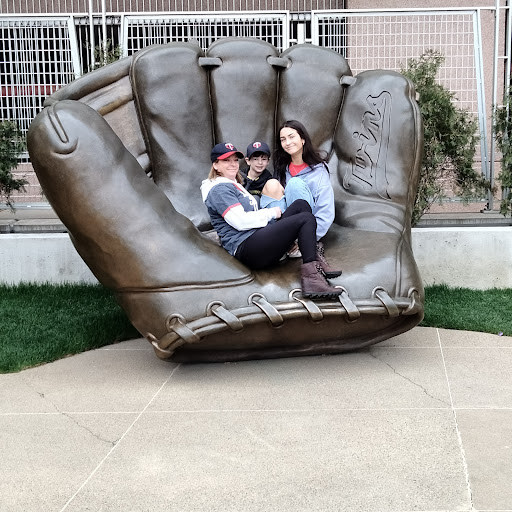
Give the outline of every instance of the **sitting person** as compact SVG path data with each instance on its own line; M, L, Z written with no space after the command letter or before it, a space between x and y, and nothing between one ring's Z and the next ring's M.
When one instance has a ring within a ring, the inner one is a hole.
M306 129L299 121L291 120L284 123L279 127L277 148L274 154L274 176L285 189L285 194L291 201L295 199L287 189L298 178L309 188L309 200L301 190L301 197L308 200L317 221L317 228L316 237L319 242L333 223L335 214L333 189L330 181L329 172L319 150L314 147ZM298 188L294 183L294 189Z
M255 197L259 205L261 196L266 185L269 180L273 179L271 172L267 168L271 154L269 146L264 142L255 141L247 147L245 159L248 167L240 171L240 173L243 179L242 184L245 189Z
M311 206L313 203L313 198L309 189L303 180L293 179L288 182L286 190L279 181L275 179L267 168L268 163L271 155L269 146L264 142L255 141L247 147L247 153L245 159L248 167L240 171L243 180L242 184L245 189L254 196L258 202L258 206L265 208L279 206L283 212L286 210L287 204L291 204L295 199L306 199Z
M201 187L202 197L209 213L213 228L217 231L222 245L228 252L250 268L255 269L263 269L277 264L296 238L302 254L301 281L303 296L313 298L330 298L341 295L341 289L332 287L328 282L322 269L325 259L317 260L316 234L317 226L316 220L307 201L300 199L290 204L283 213L279 206L259 209L255 198L243 188L239 167L239 159L244 157L231 143L219 143L211 151L212 166L207 179L203 180Z

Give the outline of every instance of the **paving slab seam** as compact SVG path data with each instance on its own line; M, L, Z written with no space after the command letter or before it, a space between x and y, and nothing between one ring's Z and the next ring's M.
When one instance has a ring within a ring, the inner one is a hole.
M294 412L298 413L309 412L371 412L394 411L443 411L449 409L449 407L419 407L357 408L320 408L298 409L196 409L192 410L182 409L154 409L149 411L145 411L146 414L188 414L193 413L197 414L206 413L240 413L244 412L251 413L287 413ZM128 415L139 414L141 411L78 411L68 410L70 411L48 412L10 412L0 413L0 417L29 416L58 416L71 414L76 415ZM512 410L512 408L500 407L482 407L464 408L460 407L453 410Z
M391 407L387 408L315 408L301 409L297 408L291 409L197 409L193 410L177 409L168 410L164 409L152 409L145 414L159 414L166 413L170 414L211 413L293 413L322 412L371 412L394 411L445 411L450 408L448 407L399 407L395 408Z
M512 346L508 345L498 345L494 346L482 345L447 345L444 349L479 349L483 350L502 349L512 349ZM395 346L388 345L375 345L372 350L379 349L393 349L408 350L427 349L438 348L427 345L410 347L397 345ZM494 336L499 337L498 334ZM469 331L472 332L477 332L475 331Z
M116 443L103 458L91 473L64 505L60 512L66 510L80 492L88 483L98 471L109 457L122 442L123 440L151 404L170 380L176 371L181 366L179 364L172 369L168 377L141 411L139 413L133 422L129 426Z
M64 413L60 412L6 412L4 413L0 413L0 417L21 416L60 416Z
M478 407L474 406L475 407L454 407L454 410L459 411L477 411L481 410L486 411L495 411L502 410L507 411L512 410L512 407L494 406L482 406Z
M395 346L374 344L376 345L372 346L368 352L364 352L365 353L376 359L378 359L375 354L381 352L393 350L402 351L418 351L437 350L438 346L427 345L415 346L403 346L397 345ZM444 347L447 348L487 348L485 347L465 347L454 346L450 347ZM363 353L364 349L359 352ZM384 364L388 364L383 362Z
M490 353L497 350L504 351L506 351L506 349L511 349L512 347L474 347L468 346L470 347L448 346L450 347L445 347L443 348L447 351L453 351L472 350L476 352L477 351L483 351L486 353Z
M47 412L43 411L39 412L0 412L0 417L15 416L47 416L56 415L56 416L73 414L74 415L116 415L130 415L137 414L141 411L137 410L131 411L78 411L68 410L70 411Z
M471 349L488 350L501 349L499 350L506 349L512 349L512 346L498 345L494 346L476 345L469 345L465 346L457 345L453 345L449 346L445 346L446 349ZM412 348L414 347L409 347Z
M446 379L452 412L454 419L455 428L462 460L464 474L466 482L469 502L471 511L475 511L473 499L473 492L472 492L466 455L458 423L457 413L453 404L453 398L445 360L439 329L436 328L437 335Z

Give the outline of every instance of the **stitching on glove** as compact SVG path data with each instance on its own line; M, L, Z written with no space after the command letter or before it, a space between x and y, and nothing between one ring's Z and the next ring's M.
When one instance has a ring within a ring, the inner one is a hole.
M345 75L340 78L340 85L352 86L357 80L357 78L349 75Z
M212 314L224 322L232 331L237 332L243 331L244 327L240 319L227 309L226 309L224 304L220 301L216 301L211 303L207 306L207 314Z
M281 320L281 326L286 319L295 319L307 316L311 319L319 317L319 312L324 318L332 316L346 315L347 322L355 322L362 314L379 316L390 315L390 310L395 310L402 314L412 315L421 310L420 296L418 290L414 288L410 290L408 298L396 297L392 299L383 288L379 287L374 290L375 296L369 299L360 299L352 301L344 288L340 286L344 292L339 296L339 302L330 301L314 302L308 299L295 297L296 289L290 292L294 302L284 302L273 305L268 302L262 294L256 293L250 296L250 307L244 307L232 311L224 310L236 318L241 325L250 325L267 319L271 321L268 313ZM152 345L159 356L167 359L171 358L175 350L187 343L196 343L206 337L224 331L230 327L221 317L216 315L211 307L212 315L197 319L187 324L183 316L178 314L169 315L167 322L169 331L159 340L149 332L145 336ZM210 303L216 305L221 301ZM214 310L220 310L221 305Z
M284 323L284 319L274 306L270 303L267 300L263 295L258 293L255 293L250 296L248 300L250 304L253 304L260 308L262 312L266 315L270 322L272 327L275 328L281 327Z
M342 293L338 297L339 301L345 310L347 314L347 318L346 319L348 323L353 323L357 321L360 317L361 313L358 308L350 298L348 293L346 289L342 286L336 286L334 287L342 289Z
M57 102L49 107L47 111L47 115L54 130L57 135L62 143L69 143L69 138L57 114L56 109ZM69 152L71 152L76 148L77 140L75 143Z
M267 58L267 62L271 65L278 68L287 69L291 63L290 59L281 57L276 57L270 56Z
M222 62L221 58L217 57L199 57L198 62L199 66L203 67L217 67L222 66Z
M407 315L405 316L417 314L422 308L419 291L414 287L409 290L408 296L411 300L411 305L407 309L402 312L402 315Z
M377 287L372 291L372 296L374 296L380 300L386 309L389 317L391 318L399 316L400 312L398 308L385 289L381 287Z
M311 299L305 298L301 298L293 296L292 298L302 304L309 314L310 320L314 323L320 323L325 318L321 310Z
M181 315L177 314L172 314L167 317L166 322L167 327L169 332L173 331L187 343L193 343L197 342L202 339L187 326L185 318Z

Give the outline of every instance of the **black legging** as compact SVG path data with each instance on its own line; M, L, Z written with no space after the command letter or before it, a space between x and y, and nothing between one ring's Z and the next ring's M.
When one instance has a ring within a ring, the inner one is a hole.
M316 220L307 201L300 199L291 204L277 221L257 230L238 247L235 257L251 269L261 269L269 267L277 263L284 254L289 250L296 238L302 255L303 264L316 260Z

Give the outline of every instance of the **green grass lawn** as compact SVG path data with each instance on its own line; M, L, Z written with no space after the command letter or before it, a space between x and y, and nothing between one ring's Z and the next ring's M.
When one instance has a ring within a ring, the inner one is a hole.
M120 341L140 336L130 323L110 291L98 285L64 285L60 286L40 285L21 285L13 287L0 286L0 313L1 317L0 346L0 373L12 372L74 354Z
M492 289L483 291L460 288L450 288L444 285L425 287L425 318L420 325L424 326L451 329L473 331L512 336L512 289Z
M20 285L16 286L0 286L0 313L1 317L0 344L0 373L12 372L120 341L141 336L130 323L110 291L98 285ZM426 288L425 318L421 325L442 328L485 332L512 336L512 289L496 289L480 291L442 286L431 286Z

